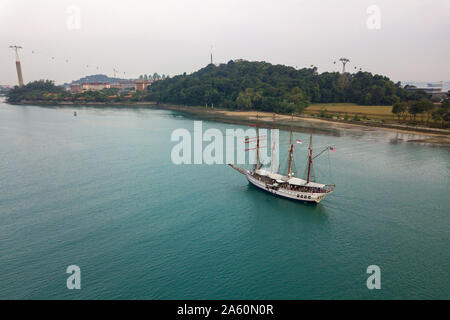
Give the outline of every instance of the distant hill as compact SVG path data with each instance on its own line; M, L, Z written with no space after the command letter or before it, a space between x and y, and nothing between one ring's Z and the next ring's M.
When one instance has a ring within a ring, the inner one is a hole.
M327 72L319 74L316 68L309 68L297 69L283 65L275 65L265 62L252 62L244 60L235 60L218 66L211 64L189 75L183 74L152 84L149 88L149 99L163 103L190 105L213 105L217 107L247 110L251 109L284 113L300 112L311 103L328 103L333 102L354 103L364 105L391 105L398 101L411 100L416 100L424 97L424 93L409 93L399 83L395 83L385 76L372 74L368 72L347 73Z
M75 80L70 83L65 83L64 86L67 86L73 84L89 83L98 82L103 82L101 83L108 82L115 82L123 80L127 80L125 79L108 77L107 75L103 74L98 74L94 75L90 75L79 79L80 80Z

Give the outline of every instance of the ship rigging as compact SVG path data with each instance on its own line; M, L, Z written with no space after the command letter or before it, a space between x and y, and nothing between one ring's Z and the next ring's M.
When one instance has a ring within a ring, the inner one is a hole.
M312 129L310 133L307 160L307 171L305 180L294 176L293 168L294 162L293 156L294 148L292 121L292 116L289 137L289 147L287 172L284 174L277 172L280 170L275 170L273 163L273 155L274 145L272 140L272 161L270 170L261 169L263 165L260 161L259 150L261 147L260 142L258 116L257 114L257 122L254 126L256 130L256 137L244 139L246 143L256 143L255 148L247 148L246 151L256 149L256 156L255 163L252 170L248 170L229 164L232 168L245 175L249 183L260 189L281 197L303 202L314 203L318 203L323 200L326 196L334 191L336 185L328 184L323 184L312 181L312 170L313 160L319 157L326 151L331 150L336 150L331 146L327 146L315 155L313 155L312 140ZM299 139L296 142L302 143Z

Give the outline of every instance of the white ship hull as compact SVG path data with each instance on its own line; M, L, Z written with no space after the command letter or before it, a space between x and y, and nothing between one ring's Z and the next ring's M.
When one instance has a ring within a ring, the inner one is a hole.
M327 146L317 154L313 156L312 143L312 130L310 136L310 143L308 149L308 162L306 180L294 176L292 171L293 153L293 147L292 124L290 132L290 142L288 167L286 175L281 174L277 171L261 169L263 165L259 160L260 137L258 133L258 125L255 125L256 129L256 138L249 138L245 139L245 143L256 143L256 148L247 148L246 151L256 149L256 161L254 165L254 169L251 171L240 168L230 163L229 166L246 176L247 180L256 187L272 194L288 199L302 202L306 202L316 204L323 200L326 195L334 191L335 185L317 183L311 180L311 172L313 160L328 150L335 150L332 146ZM302 141L297 139L297 142L302 143Z
M271 185L259 180L253 176L251 172L244 173L248 181L253 185L261 189L271 193L275 195L297 201L313 203L318 203L329 193L310 193L306 192L294 191L282 188L276 188Z

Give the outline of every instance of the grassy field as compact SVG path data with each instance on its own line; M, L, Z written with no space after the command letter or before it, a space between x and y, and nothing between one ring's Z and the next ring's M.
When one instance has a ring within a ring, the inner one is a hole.
M353 119L356 115L361 118L362 117L367 118L367 120L372 120L379 121L383 120L386 122L395 122L396 119L392 113L392 106L365 106L347 103L326 103L322 104L312 104L305 110L305 114L314 115L325 114L329 117L342 118L347 115L349 120Z

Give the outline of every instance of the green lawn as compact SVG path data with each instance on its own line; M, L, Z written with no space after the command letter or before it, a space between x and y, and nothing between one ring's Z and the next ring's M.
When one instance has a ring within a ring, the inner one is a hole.
M316 115L322 112L326 109L327 114L336 116L343 117L347 114L349 118L353 118L356 114L361 117L361 116L365 116L370 119L379 120L392 121L396 119L392 113L392 106L367 106L359 105L348 103L323 103L319 104L312 104L305 110L305 114Z

